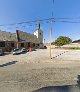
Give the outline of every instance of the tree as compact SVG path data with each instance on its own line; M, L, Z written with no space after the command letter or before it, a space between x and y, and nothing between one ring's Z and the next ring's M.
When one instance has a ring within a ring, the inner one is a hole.
M61 36L56 39L58 40L54 40L56 41L52 43L57 46L62 46L66 44L70 44L72 41L69 37Z

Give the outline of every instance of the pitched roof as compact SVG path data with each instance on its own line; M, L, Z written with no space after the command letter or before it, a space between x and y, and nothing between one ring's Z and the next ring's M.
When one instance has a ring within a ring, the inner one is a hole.
M39 42L39 38L38 40L36 35L25 32L21 31L18 31L19 35L20 42L21 41L31 42L38 43Z
M16 34L4 31L0 31L0 40L3 41L17 41L16 36Z

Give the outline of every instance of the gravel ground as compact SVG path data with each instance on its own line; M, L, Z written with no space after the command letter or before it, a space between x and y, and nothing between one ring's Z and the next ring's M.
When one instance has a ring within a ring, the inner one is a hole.
M52 59L49 58L49 49L44 49L46 50L39 50L31 52L25 53L27 54L15 55L11 55L11 54L3 56L0 56L0 65L4 64L3 65L3 67L0 67L0 92L31 92L37 89L48 86L53 86L66 85L70 85L77 84L77 77L80 73L80 56L79 58L80 51L74 50L76 51L68 50L69 51L63 50L52 50ZM19 61L14 63L7 63L13 61Z

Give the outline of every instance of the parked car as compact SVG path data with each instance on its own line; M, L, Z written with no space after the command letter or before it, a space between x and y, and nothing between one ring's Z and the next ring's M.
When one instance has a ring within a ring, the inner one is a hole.
M21 51L21 53L26 53L28 51L24 48L22 48Z
M0 56L2 56L4 54L1 48L0 50Z
M13 50L12 53L13 55L17 55L21 53L20 49L18 48L17 48Z
M44 49L47 49L47 46L44 46Z
M40 49L47 49L47 46L42 46L44 47L40 47Z

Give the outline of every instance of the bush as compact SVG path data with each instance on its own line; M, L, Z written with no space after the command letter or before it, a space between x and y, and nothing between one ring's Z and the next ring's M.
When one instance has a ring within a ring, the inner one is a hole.
M69 37L61 36L59 37L58 37L56 41L52 43L57 46L62 46L68 44L70 44L72 41Z

